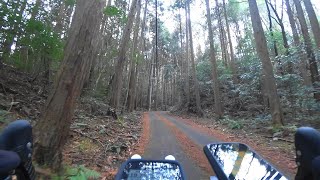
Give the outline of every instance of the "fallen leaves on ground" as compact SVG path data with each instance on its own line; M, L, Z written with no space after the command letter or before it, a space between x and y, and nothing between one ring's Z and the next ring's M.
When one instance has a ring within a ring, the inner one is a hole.
M86 109L80 108L87 102L81 102L75 114L74 122L71 126L69 142L64 151L64 158L66 163L70 165L85 165L87 168L95 170L101 173L103 179L113 179L122 162L127 160L133 152L133 149L136 145L140 136L142 128L141 121L141 114L139 112L121 115L118 120L114 119L110 116L100 115L94 115Z

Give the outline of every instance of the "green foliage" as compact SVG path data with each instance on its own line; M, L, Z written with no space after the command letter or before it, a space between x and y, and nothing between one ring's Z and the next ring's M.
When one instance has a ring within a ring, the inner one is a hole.
M94 179L98 179L100 176L101 175L97 172L93 170L91 170L82 165L74 167L66 167L65 172L65 173L62 177L60 176L53 176L52 179L55 180L65 179L72 180L81 180Z
M53 31L51 27L40 21L34 20L28 20L26 24L25 31L25 35L19 40L20 46L15 48L16 49L11 59L14 65L19 68L29 70L36 64L41 62L44 57L49 63L54 62L61 62L63 55L63 49L64 45L58 35Z
M126 13L124 12L120 9L114 6L108 6L104 8L104 14L111 17L113 16L120 17L124 15Z
M281 31L279 29L275 28L273 30L273 37L269 31L265 33L266 35L267 40L268 44L267 43L269 50L270 48L271 52L274 52L274 41L277 45L277 47L279 55L284 54L286 50L283 45L283 41Z
M206 50L204 54L201 55L203 56L198 57L199 61L199 62L196 67L197 75L197 79L201 82L207 82L211 80L212 78L212 65L210 61L209 60L209 50L210 49Z
M243 127L242 123L241 123L238 121L230 120L228 123L229 128L234 129L242 129Z
M304 86L303 81L301 77L298 73L297 69L293 69L292 75L287 73L283 75L275 75L278 87L278 93L281 98L281 102L284 107L284 111L291 114L295 117L297 112L318 111L320 110L320 103L317 103L313 97L313 93L317 91L313 86ZM282 67L282 69L287 69L290 62L294 65L299 63L298 61L299 59L297 50L292 49L291 52L292 54L288 56L281 56L277 57L281 64L279 68Z
M219 80L222 81L226 81L231 80L232 76L232 72L230 68L228 68L224 65L222 61L218 61L217 63L218 69Z
M126 124L124 117L120 116L118 116L117 122L123 126L127 125Z
M241 129L243 128L243 124L241 119L232 119L232 118L228 116L224 116L221 120L222 124L228 125L227 126L231 129Z
M65 0L66 7L67 6L72 6L76 4L76 0Z
M30 20L27 22L26 31L28 35L28 36L24 37L21 41L22 44L29 46L29 47L34 53L36 52L49 58L53 60L60 60L63 54L63 45L59 37L56 33L54 33L50 26L47 25L40 21L34 20Z
M104 8L104 11L103 11L106 16L111 17L118 19L120 23L124 25L127 21L127 17L125 11L115 6L108 6Z
M211 75L212 73L211 66L210 62L206 61L202 61L198 63L196 68L197 70L197 77L199 81L205 82L210 81L212 76Z

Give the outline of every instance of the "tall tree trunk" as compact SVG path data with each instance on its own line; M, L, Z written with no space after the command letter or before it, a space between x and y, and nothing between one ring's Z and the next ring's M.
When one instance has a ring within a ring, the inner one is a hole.
M249 2L249 6L251 18L253 29L256 46L257 52L260 59L262 63L262 74L265 78L266 88L268 88L268 90L267 90L270 103L270 107L272 119L273 124L276 126L283 125L283 119L284 119L277 90L276 84L274 76L273 68L269 55L267 44L262 25L258 8L257 3L255 0L248 0Z
M158 49L158 0L155 0L155 75L155 86L156 84L155 91L155 109L157 112L158 108L158 99L159 81L159 63L158 54L159 56Z
M235 62L235 57L233 47L231 35L230 31L229 22L227 18L227 13L225 0L223 0L224 16L226 23L227 32L229 45L230 51L230 55L231 59L230 57L231 62L230 60L230 65L233 77L233 82L236 84L240 83L239 82L239 80L237 76L237 70Z
M310 69L311 75L311 81L315 89L318 89L319 87L318 83L320 82L320 79L317 64L314 53L312 49L312 45L305 17L299 0L293 0L295 4L297 12L298 17L300 24L303 37L304 38L305 48L309 62ZM314 92L314 98L318 101L320 101L320 92Z
M190 80L189 73L190 75L189 66L189 34L188 25L189 23L188 18L187 1L189 0L185 0L185 9L186 27L186 47L185 62L186 60L185 67L186 71L185 75L185 79L186 85L185 83L186 97L187 100L185 105L188 109L189 108L190 102Z
M210 57L212 65L212 73L213 83L214 97L215 107L215 111L218 116L218 117L222 117L223 113L222 108L222 102L220 96L220 87L218 78L217 67L215 50L214 45L214 39L213 35L211 17L209 0L206 0L206 4L207 18L208 27L210 46Z
M195 56L194 54L193 41L192 28L190 14L190 0L187 0L187 4L188 18L188 27L190 38L189 37L190 45L190 50L192 70L191 69L192 74L192 78L194 82L194 86L196 103L197 113L199 116L203 116L204 114L204 113L201 108L200 100L199 85L196 74Z
M312 31L313 32L315 41L319 51L320 49L320 28L318 19L310 0L303 0L309 18Z
M286 6L287 8L287 12L289 19L290 24L293 36L293 41L294 39L295 46L300 46L300 40L296 25L293 13L290 5L290 1L289 0L285 0Z
M142 94L143 89L142 87L144 82L143 79L145 78L145 74L142 76L141 77L140 71L142 71L141 67L145 64L145 57L144 53L145 49L144 48L144 44L145 38L144 38L146 23L146 19L148 4L149 0L145 0L144 12L140 35L139 44L138 50L142 56L142 60L144 61L137 64L136 73L136 77L140 79L137 79L137 84L135 88L134 100L136 103L134 104L136 104L134 108L136 108L138 103L137 104L138 100L137 98L138 96L141 100L143 99L140 95L141 94ZM138 95L139 93L139 96Z
M153 60L150 64L150 68L149 79L149 84L148 99L148 110L151 111L152 105L152 98L153 86L154 66Z
M158 109L159 101L160 81L160 75L159 70L160 72L159 63L158 65L156 61L155 66L155 80L154 78L155 82L155 94L154 92L155 98L155 111L159 110ZM157 57L156 60L157 62Z
M60 167L62 159L62 149L68 138L68 134L74 113L75 103L80 94L85 81L89 78L89 73L93 59L97 53L97 44L99 37L99 29L102 17L103 0L87 1L89 0L78 0L73 20L69 37L65 48L63 61L58 72L54 88L48 98L41 118L35 126L35 159L38 164L43 165L45 164L52 168L58 170Z
M136 17L136 21L134 31L133 47L132 50L130 69L130 76L127 101L127 108L129 112L132 112L134 107L135 85L136 87L136 61L140 54L138 50L138 41L140 22L141 3L141 0L138 0L137 5L138 7Z
M221 15L220 9L219 5L218 0L214 0L216 1L216 9L218 16L219 35L220 42L221 48L222 58L225 65L225 67L229 67L228 66L227 51L225 39L224 31Z
M312 85L311 80L308 74L307 69L307 65L303 58L303 53L301 49L299 48L301 44L295 21L294 18L294 17L290 4L289 0L285 0L286 5L287 9L287 13L289 18L290 25L292 32L293 36L294 44L298 51L299 61L299 69L303 80L303 84L307 86L311 86Z
M124 29L123 34L120 45L118 54L117 63L115 69L115 78L113 82L112 89L111 104L114 108L118 109L119 103L120 103L121 91L123 83L122 84L123 78L123 73L126 57L126 51L127 51L132 27L134 19L134 15L136 11L137 0L133 0L131 5L129 14L128 16L128 20Z

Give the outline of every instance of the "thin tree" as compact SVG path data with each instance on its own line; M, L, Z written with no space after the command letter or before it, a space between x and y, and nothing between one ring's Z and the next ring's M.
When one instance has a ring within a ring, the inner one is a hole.
M269 23L269 28L270 34L273 40L273 48L275 57L278 56L279 52L278 54L278 49L276 39L275 40L273 29L273 25L271 13L268 3L268 0L265 0L265 3L267 8ZM280 68L281 66L281 62L279 62Z
M266 1L266 2L271 8L275 16L275 19L273 16L273 18L278 25L279 25L281 29L281 33L283 42L283 45L286 50L285 54L288 55L289 55L289 48L288 39L286 35L285 27L283 21L283 11L284 1L282 0L281 9L281 15L279 15L278 10L277 12L276 6L269 1Z
M221 53L222 55L223 61L226 67L228 67L228 62L227 47L225 40L225 35L224 28L221 16L221 13L219 5L218 0L215 0L216 4L216 11L218 20L219 32L220 32L219 35L221 49Z
M277 92L277 89L274 75L273 68L269 55L266 38L264 33L258 8L257 3L255 0L248 0L251 18L256 46L257 53L262 63L262 75L264 76L265 88L269 88L267 90L268 98L270 102L270 107L272 119L273 124L276 126L282 125L285 123L283 121L284 119L280 103L280 99Z
M190 0L187 0L187 4L188 26L189 35L190 49L190 54L192 69L191 69L193 81L194 81L194 87L196 103L197 114L201 116L205 115L204 114L201 108L200 100L199 85L196 74L195 58L193 45L193 41L192 28L190 14Z
M227 13L225 0L223 0L224 17L225 18L227 33L229 46L230 54L230 65L233 77L233 82L236 84L240 83L239 82L239 80L237 76L237 68L235 62L235 56L233 48L233 45L231 37L229 22L227 17Z
M89 78L89 72L94 58L96 58L98 46L99 32L102 16L103 0L87 1L89 0L78 0L69 35L64 52L64 57L55 81L55 85L48 98L41 118L35 126L35 155L34 157L37 163L41 165L47 165L57 170L60 168L62 157L61 151L67 140L70 127L74 113L76 99L79 97L85 81Z
M223 113L222 108L222 104L220 96L220 87L218 78L217 67L216 57L214 43L214 39L213 35L211 17L209 0L206 0L207 21L208 25L209 38L210 46L210 57L212 65L212 73L214 94L215 107L215 111L218 116L221 117L222 117Z
M189 26L188 15L187 4L187 0L185 0L185 22L186 40L185 49L186 47L185 58L185 67L186 71L185 76L185 83L186 98L187 100L185 106L188 107L189 107L190 103L190 78L189 59L189 37L190 39L188 27Z

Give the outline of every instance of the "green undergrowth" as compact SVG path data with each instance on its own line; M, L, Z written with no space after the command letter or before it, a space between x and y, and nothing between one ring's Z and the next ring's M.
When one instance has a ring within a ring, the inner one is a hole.
M52 175L51 179L54 180L80 180L95 179L99 179L101 176L98 172L87 168L83 165L79 165L77 166L66 166L64 170L64 174L62 175Z
M221 120L220 118L220 122L224 125L226 125L231 129L242 129L244 127L243 120L241 119L236 119L232 118L229 116L224 116Z

